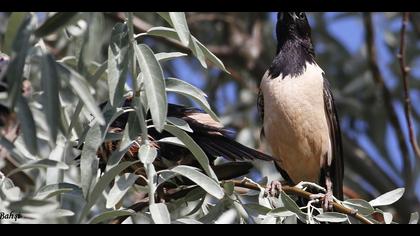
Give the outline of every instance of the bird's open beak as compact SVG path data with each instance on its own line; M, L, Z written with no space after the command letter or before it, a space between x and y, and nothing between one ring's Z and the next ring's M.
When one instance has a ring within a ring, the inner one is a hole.
M298 17L295 12L288 12L288 13L294 22L295 21L299 18Z

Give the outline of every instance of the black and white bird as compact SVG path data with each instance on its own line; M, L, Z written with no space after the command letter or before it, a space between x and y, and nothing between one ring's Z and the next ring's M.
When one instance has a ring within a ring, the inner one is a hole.
M343 163L340 128L333 97L328 81L324 78L324 73L315 60L315 55L311 37L311 29L305 13L301 12L278 13L278 19L276 30L278 44L275 58L261 81L258 99L258 105L263 122L263 133L273 154L277 168L285 179L293 184L297 184L302 181L307 181L319 184L326 188L327 192L324 203L324 208L331 208L332 193L337 199L343 199ZM282 187L272 183L271 188Z

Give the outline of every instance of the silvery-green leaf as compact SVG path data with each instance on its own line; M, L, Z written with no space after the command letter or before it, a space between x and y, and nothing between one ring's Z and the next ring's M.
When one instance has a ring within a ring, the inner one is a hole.
M185 177L189 179L198 185L211 195L218 199L222 199L224 195L224 190L220 187L219 183L198 171L196 169L189 166L184 166L180 165L170 169L170 171L176 173Z
M199 46L198 41L193 39L193 36L189 36L191 37L190 41L190 45L189 46L192 51L194 55L199 61L202 66L207 69L207 65L205 56L203 51L201 47Z
M89 223L92 224L96 224L108 221L114 219L118 217L125 216L132 216L136 213L133 210L129 209L125 209L123 210L115 210L104 212L94 217Z
M89 86L84 78L79 73L67 66L59 62L58 67L63 73L67 75L68 82L72 86L73 90L79 97L84 103L86 107L97 120L98 120L99 124L103 125L105 124L105 120L98 105L97 105L95 100L91 94L90 93Z
M4 42L2 46L3 46L1 51L2 51L8 55L12 55L12 46L17 34L20 27L27 16L27 12L14 12L9 16L7 24L6 31L4 34Z
M206 98L207 96L204 92L192 85L184 81L174 78L168 78L166 81L166 91L171 92L173 92L182 95L191 99L199 104L201 108L205 110L215 121L220 121L220 120L217 115L213 112Z
M108 79L107 77L109 92L109 96L111 105L115 106L121 102L123 98L124 92L124 85L125 85L128 73L128 57L129 53L127 53L128 38L127 29L128 31L126 24L118 23L113 29L110 44L108 48Z
M284 207L281 207L274 209L269 212L268 214L271 215L278 217L288 217L294 215L294 213L288 210L288 209Z
M53 160L47 159L40 159L42 160L32 161L22 165L18 168L14 169L10 172L9 171L8 176L14 175L15 174L21 171L29 169L40 168L56 168L66 170L69 168L65 163Z
M74 16L78 14L78 12L58 12L51 17L46 20L37 30L36 28L35 35L38 37L42 37L47 36L55 32L66 25L67 24L72 20Z
M127 192L133 185L135 182L139 177L140 176L131 173L127 173L125 174L120 176L116 178L116 180L108 195L106 204L106 208L113 208L124 196Z
M21 191L19 187L11 186L6 186L5 182L1 183L0 184L0 197L2 200L15 201L19 201L22 197Z
M97 151L102 143L102 130L99 123L95 123L88 131L86 136L81 155L80 167L81 171L81 184L83 191L84 196L87 198L96 180L98 169L99 161L97 157Z
M162 17L162 18L172 26L173 26L173 24L169 14L169 12L157 12L158 15Z
M349 199L345 201L342 204L350 208L357 210L358 213L366 216L369 215L370 215L374 212L374 208L366 201L361 199Z
M40 188L37 192L35 196L35 198L40 199L45 199L50 198L59 194L68 192L75 191L80 192L81 190L79 187L73 184L67 183L60 183L56 184L53 184L44 186Z
M60 217L70 217L75 215L73 211L65 209L57 209L52 211L47 215L49 215L53 217L53 218Z
M300 220L304 222L306 221L306 217L305 213L302 212L299 207L294 200L293 200L286 194L282 191L280 195L281 199L284 204L285 208L292 212L296 214L296 215Z
M165 138L158 140L158 142L171 144L176 145L182 147L186 147L184 143L179 139L176 137L168 137L166 138Z
M137 161L133 162L123 162L112 168L103 175L96 184L90 193L89 197L87 202L83 208L82 213L80 214L78 222L80 223L86 216L89 212L89 211L96 202L99 197L108 185L114 180L117 175L130 166L139 162L140 161Z
M151 27L147 32L148 35L163 37L167 37L172 39L179 40L179 38L175 30L171 28L165 27Z
M225 67L222 61L216 56L200 42L194 37L193 38L194 41L195 39L196 43L202 51L207 59L209 60L216 66L225 72L229 74L231 73L225 68Z
M265 215L271 211L271 209L261 205L254 203L247 203L249 204L244 204L245 209L249 212L256 215Z
M197 143L186 133L182 130L177 127L169 125L165 125L165 130L175 136L183 142L187 148L191 151L206 173L206 174L218 182L217 176L216 175L210 166L210 164L207 156L205 153Z
M175 220L177 221L171 222L174 224L203 224L203 223L194 219L188 218L182 218L180 219Z
M392 223L393 215L391 213L387 212L383 212L383 215L385 224L390 224Z
M12 108L15 106L17 101L22 95L22 90L23 76L25 65L26 58L31 47L30 40L34 27L36 23L35 17L31 15L25 15L24 19L20 25L14 37L12 45L12 52L6 54L12 55L12 59L8 67L7 73L8 91L8 98Z
M164 52L160 53L155 54L156 59L161 63L169 60L181 57L187 56L187 54L178 52L171 52L167 53Z
M180 40L178 35L175 29L170 28L166 27L154 27L150 29L149 29L147 33L149 35L164 37L170 38L176 40ZM189 45L188 46L191 50L194 55L199 61L201 65L205 68L207 68L207 65L205 61L205 57L204 53L202 49L194 38L190 35Z
M167 121L173 125L176 126L181 129L188 132L193 133L193 131L189 125L185 120L179 118L173 117L167 117Z
M405 191L405 189L403 188L400 188L393 190L384 194L369 202L372 207L381 206L385 206L390 205L394 203L400 199L403 195Z
M155 224L170 224L171 222L170 215L166 205L162 203L157 203L159 204L153 204L149 206L150 212L153 220Z
M145 144L141 146L138 153L138 157L140 161L144 164L152 164L155 159L157 155L157 151L155 147L148 144Z
M147 101L151 112L153 123L156 129L160 132L163 130L165 124L168 106L167 103L167 99L165 89L165 81L163 71L152 50L146 45L142 44L138 45L135 43L133 45L136 57L143 75L146 97L147 95Z
M417 224L419 220L419 213L417 212L413 212L415 213L411 213L410 217L409 224Z
M183 12L169 12L169 16L171 20L172 24L172 25L176 31L180 39L184 46L188 46L190 41L190 32L188 28L188 26L185 15Z
M51 55L48 54L44 56L43 55L41 63L42 79L43 99L42 99L46 115L46 118L49 125L48 128L52 143L56 142L58 131L58 125L60 116L59 114L60 110L59 95L59 90L60 78L58 74L55 61Z
M326 212L321 214L313 217L320 222L327 222L336 223L345 222L348 220L348 216L344 214L335 212Z

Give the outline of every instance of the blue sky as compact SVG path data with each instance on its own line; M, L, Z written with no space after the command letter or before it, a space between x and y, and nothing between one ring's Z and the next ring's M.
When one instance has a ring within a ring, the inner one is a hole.
M331 20L338 13L330 12L325 15L327 22L331 22L328 28L329 32L339 40L347 49L352 54L360 53L364 45L364 27L361 16L340 18L339 20ZM385 43L384 38L384 33L388 26L393 29L399 29L401 23L399 19L391 24L390 26L386 25L385 16L381 13L375 13L373 17L375 28L376 41L378 62L388 88L394 89L399 78L393 75L388 67L388 63L393 60L396 52L390 52ZM380 154L375 148L368 136L359 132L354 132L343 126L344 132L349 132L356 136L355 140L363 147L378 165L385 170L393 181L399 186L403 186L403 182L398 173L394 172L383 159ZM186 80L196 86L201 88L205 87L203 71L198 71L189 65L190 61L182 59L175 61L176 74L181 78ZM386 131L387 151L392 158L392 161L400 172L402 168L401 154L398 148L395 132L389 124ZM217 92L217 97L225 96L223 97L233 104L237 89L233 82ZM399 119L405 129L404 109L400 103L396 102L394 104ZM216 107L219 113L223 113L225 108L222 99L217 99L216 103ZM363 183L367 190L375 193L376 191L369 186L368 183ZM274 25L276 22L276 13L271 13L270 16ZM419 96L412 96L414 104L419 102ZM417 183L417 192L420 197L420 183ZM177 102L174 96L170 96L170 102ZM310 15L309 20L311 24L315 23ZM420 74L420 68L412 72ZM361 120L360 127L366 126ZM414 95L420 95L417 90ZM273 38L276 36L273 31ZM345 126L345 121L342 125Z

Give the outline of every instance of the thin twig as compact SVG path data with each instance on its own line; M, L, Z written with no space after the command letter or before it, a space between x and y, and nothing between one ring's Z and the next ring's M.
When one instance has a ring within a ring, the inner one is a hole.
M404 103L406 120L409 131L409 136L411 145L416 156L420 159L420 149L418 145L414 131L413 124L411 117L412 109L411 101L409 93L409 87L407 78L410 70L406 63L405 53L406 49L405 38L405 34L410 14L409 12L404 12L403 15L401 31L400 38L400 49L398 54L398 58L400 63L400 67L402 76L404 92Z
M381 91L384 102L385 107L389 116L389 120L396 132L400 149L402 153L403 165L403 170L404 178L407 188L410 188L412 184L412 180L411 161L410 163L408 148L406 144L403 129L398 119L398 117L392 103L392 96L390 90L386 86L385 82L378 65L376 54L375 40L372 19L371 13L364 13L363 17L366 31L366 36L367 50L370 69L372 73L373 78L375 82Z

